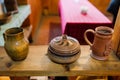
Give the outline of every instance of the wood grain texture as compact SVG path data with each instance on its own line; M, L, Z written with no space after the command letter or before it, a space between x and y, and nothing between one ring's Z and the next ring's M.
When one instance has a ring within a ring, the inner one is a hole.
M42 13L42 5L41 7L42 3L41 5L41 0L27 0L28 3L31 7L30 22L33 28L32 29L32 36L33 36L36 30L36 29L39 25L41 19Z
M116 53L120 52L120 8L119 10L115 24L114 29L114 33L112 38L113 44L113 49L115 53ZM119 54L120 56L120 53Z
M66 71L66 70L63 65L55 63L50 60L47 55L47 50L48 46L46 45L39 45L37 46L30 46L29 49L29 53L26 59L22 61L16 62L12 61L6 53L3 47L0 47L0 64L1 62L0 69L0 75L13 76L76 76L80 75L93 76L99 76L116 75L120 75L120 63L116 56L111 51L109 58L109 60L105 61L99 61L94 59L90 57L90 51L89 46L81 46L81 55L77 61L71 64L69 64L70 70L71 71Z
M102 13L107 14L108 14L107 9L110 2L110 0L103 0L105 1L101 0L96 0L98 1L94 0L89 0L95 7L96 5L96 8L100 10Z
M0 80L9 80L11 79L7 76L0 76Z
M17 0L18 5L26 5L27 4L27 0Z
M59 0L50 0L51 2L49 6L49 13L53 15L58 15L59 13L58 6Z

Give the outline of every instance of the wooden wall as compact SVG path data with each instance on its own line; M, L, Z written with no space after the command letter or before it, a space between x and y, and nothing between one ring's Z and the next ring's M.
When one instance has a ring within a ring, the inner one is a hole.
M107 11L108 6L110 2L110 0L89 0L95 7L96 5L96 9L97 7L101 12L105 14L109 14Z
M58 4L59 0L51 0L51 2L49 6L49 13L54 15L58 15L59 11L58 13Z
M32 31L32 35L34 35L35 31L38 26L39 25L42 13L42 5L41 7L42 3L41 5L41 0L27 0L28 2L29 5L30 3L31 9L30 22L31 23L33 27Z
M42 0L43 8L43 15L44 13L44 9L47 8L48 10L47 9L48 12L47 13L51 15L58 15L58 4L59 0Z

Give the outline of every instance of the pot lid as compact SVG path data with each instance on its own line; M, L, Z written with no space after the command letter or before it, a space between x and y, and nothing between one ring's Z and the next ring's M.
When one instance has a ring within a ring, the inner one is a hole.
M56 54L63 55L72 55L77 53L80 52L80 45L78 41L78 40L75 39L75 38L65 35L61 35L63 36L59 36L55 38L52 40L51 41L49 46L49 50Z

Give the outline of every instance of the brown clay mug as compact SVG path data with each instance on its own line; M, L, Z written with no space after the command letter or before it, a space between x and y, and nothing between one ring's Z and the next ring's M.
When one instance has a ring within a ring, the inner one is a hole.
M93 29L89 29L84 32L84 38L86 42L90 45L92 52L90 55L92 55L90 56L98 60L107 60L108 58L109 53L111 52L112 46L112 41L111 40L113 32L113 29L109 27L103 26L98 26L100 27L96 27L95 30L95 32ZM94 34L94 38L93 43L90 42L87 37L88 36L87 33L89 33L89 32Z

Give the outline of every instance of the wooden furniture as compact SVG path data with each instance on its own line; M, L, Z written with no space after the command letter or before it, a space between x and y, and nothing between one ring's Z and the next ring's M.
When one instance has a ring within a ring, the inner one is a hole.
M75 38L78 39L78 42L79 40L80 44L87 44L84 39L83 35L85 31L85 30L90 29L94 29L99 26L106 26L113 27L112 24L112 22L105 16L94 6L87 0L82 1L80 0L77 3L77 0L60 0L59 5L59 9L60 13L61 23L62 33L65 34L66 34ZM84 7L88 7L88 9L87 14L82 14L81 12L81 8ZM88 38L92 41L93 39L92 35Z
M119 36L120 32L120 22L119 24L120 20L120 7L119 9L116 21L114 28L114 32L112 40L113 40L113 49L116 54L119 54L119 59L120 57L120 34Z
M30 17L29 21L30 19L30 23L32 26L32 37L36 36L35 35L35 33L39 26L42 15L42 5L41 0L17 0L20 2L24 4L25 3L30 5L31 13L29 19Z
M102 1L103 0L96 0L98 1L94 0L89 0L93 5L103 13L106 14L108 14L107 9L110 2L110 0L106 0Z
M29 5L21 5L18 7L19 12L17 14L15 14L12 17L11 21L5 24L2 25L0 25L0 46L3 46L4 44L3 34L5 30L9 29L9 28L12 28L12 27L21 27L24 21L27 19L27 17L30 15L30 6ZM29 37L30 34L31 33L32 27L31 25L27 23L27 26L25 26L23 25L23 28L27 30L24 30L26 34L25 34L26 37ZM28 27L27 27L28 26Z
M59 14L58 10L58 6L59 0L42 0L43 10L45 6L46 8L47 6L48 12L48 13L54 15L58 15ZM93 5L103 13L107 15L111 15L106 11L109 4L110 0L103 0L105 1L99 0L89 0Z
M42 6L43 10L43 14L46 15L58 15L59 11L58 10L58 6L59 0L42 0L42 4L43 8Z
M58 15L59 11L58 10L58 6L59 0L50 0L51 2L49 6L49 13L53 15Z
M115 54L111 52L108 60L106 61L99 61L94 59L90 57L90 52L91 54L90 47L87 45L82 45L81 48L81 54L78 60L75 62L71 64L69 64L70 71L66 71L64 65L58 64L53 62L48 58L47 54L47 50L48 46L46 45L40 45L38 46L30 46L29 49L29 53L26 59L22 61L16 62L11 60L10 57L8 57L3 47L0 47L1 54L0 55L0 64L1 62L0 69L0 76L33 76L77 76L81 75L92 76L106 76L111 75L113 76L120 75L120 67L119 60L115 55Z
M24 23L25 23L25 25L29 23L32 25L32 32L31 36L33 37L36 35L34 35L36 30L39 26L42 15L42 5L41 0L17 0L19 6L20 5L25 5L29 4L30 5L31 13L30 15Z
M28 10L24 11L23 12L23 13L27 13L23 15L28 17L24 17L18 16L21 17L17 19L23 18L21 19L23 20L25 20L21 22L21 27L25 28L24 31L27 38L29 35L29 39L31 42L31 37L34 37L34 33L36 29L39 25L39 24L41 17L42 14L40 13L42 13L41 0L17 0L19 6L22 5L28 5L29 3L29 10L27 11ZM23 77L15 77L12 79L17 80L23 80L27 78L28 77L21 76ZM32 34L28 34L31 32L32 30ZM18 22L21 21L20 19ZM3 42L2 45L3 47ZM3 38L2 39L3 41Z

